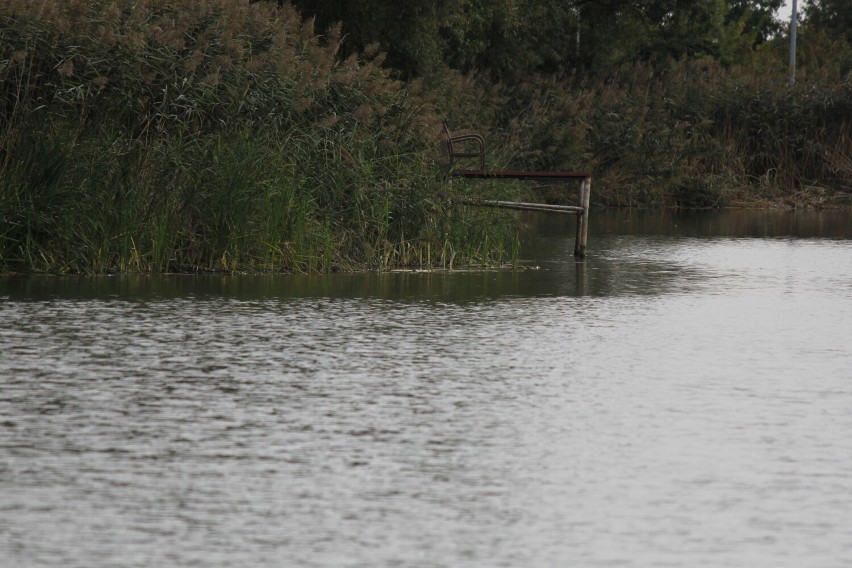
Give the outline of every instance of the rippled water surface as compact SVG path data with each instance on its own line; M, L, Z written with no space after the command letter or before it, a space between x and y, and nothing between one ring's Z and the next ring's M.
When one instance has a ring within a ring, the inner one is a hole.
M563 566L836 567L852 565L852 219L845 213L800 214L730 213L680 215L615 212L593 216L589 259L574 262L572 228L559 219L529 217L538 226L524 250L529 270L514 272L471 271L294 277L4 278L0 289L0 567L176 566L551 567Z

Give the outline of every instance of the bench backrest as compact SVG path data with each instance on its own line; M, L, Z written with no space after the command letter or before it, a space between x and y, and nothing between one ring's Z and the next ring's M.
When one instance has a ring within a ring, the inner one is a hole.
M447 124L443 122L442 129L446 148L450 165L454 162L456 158L479 158L480 170L485 171L485 146L483 137L477 134L469 134L452 136Z

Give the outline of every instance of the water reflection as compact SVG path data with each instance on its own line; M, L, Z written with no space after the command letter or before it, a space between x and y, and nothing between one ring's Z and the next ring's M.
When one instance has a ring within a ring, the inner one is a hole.
M218 297L241 298L273 297L284 298L315 297L378 297L402 301L479 301L512 296L610 296L624 294L656 294L692 290L708 277L705 271L695 265L708 239L782 237L852 239L852 213L841 211L792 212L777 211L675 212L667 211L609 210L594 213L589 258L577 262L573 256L573 218L559 215L521 214L522 221L531 228L524 242L521 269L513 270L458 269L453 271L370 273L311 276L187 275L146 276L108 276L92 278L50 277L0 278L0 293L17 299L55 297L60 298ZM679 244L695 258L671 257L672 246ZM739 254L750 257L750 245L746 242ZM742 259L731 258L735 265Z
M565 258L542 260L538 266L512 270L489 270L345 274L314 276L228 276L216 275L118 276L87 278L69 277L27 277L4 282L0 292L10 298L21 299L69 298L90 299L180 298L190 296L196 298L367 298L374 297L406 302L438 301L455 302L478 302L511 297L582 296L613 296L623 294L657 294L688 289L691 285L691 269L674 263L637 258L628 252L617 263L608 250L600 252L605 255L577 262L569 253ZM648 254L652 253L653 245L649 245Z
M765 210L683 211L653 210L636 210L629 209L593 212L594 235L646 235L709 238L768 238L783 237L837 239L852 239L852 210L815 210L811 211Z

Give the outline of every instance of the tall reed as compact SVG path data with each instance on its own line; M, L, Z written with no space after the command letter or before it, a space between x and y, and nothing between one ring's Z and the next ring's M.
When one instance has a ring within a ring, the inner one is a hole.
M475 260L496 261L496 254L481 242L461 243L451 239L482 239L478 233L440 231L457 212L442 197L445 181L440 167L429 158L439 118L416 87L393 80L375 51L339 60L340 29L320 35L290 7L225 0L203 0L189 4L174 0L94 1L11 0L0 5L0 101L5 119L0 125L0 270L101 273L112 271L217 270L322 271L405 266L449 242L459 251L477 251ZM470 212L469 219L479 216L494 226L487 212ZM494 232L512 231L504 222Z

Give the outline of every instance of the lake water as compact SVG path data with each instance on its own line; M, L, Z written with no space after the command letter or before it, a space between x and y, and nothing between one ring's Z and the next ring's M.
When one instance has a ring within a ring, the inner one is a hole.
M594 213L586 262L573 260L573 223L557 216L525 217L533 227L523 253L528 270L336 275L324 277L207 277L1 278L0 297L0 567L292 566L297 567L844 567L852 564L852 215L845 213L722 212L682 214L614 211Z

